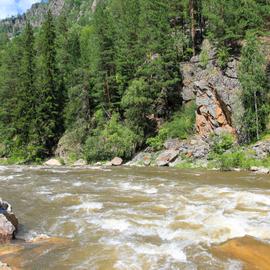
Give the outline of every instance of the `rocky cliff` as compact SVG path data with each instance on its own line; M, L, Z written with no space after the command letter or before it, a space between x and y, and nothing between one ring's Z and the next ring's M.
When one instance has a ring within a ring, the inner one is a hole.
M214 133L218 134L224 131L234 134L240 135L241 127L241 118L243 114L243 109L240 98L241 92L241 87L237 73L238 60L235 58L231 58L226 68L222 70L217 63L216 50L214 50L206 39L202 47L202 52L207 50L208 54L205 63L202 63L200 55L193 57L190 62L182 64L183 86L182 96L184 103L186 103L195 99L197 107L196 116L196 132L203 137L207 137L209 134Z

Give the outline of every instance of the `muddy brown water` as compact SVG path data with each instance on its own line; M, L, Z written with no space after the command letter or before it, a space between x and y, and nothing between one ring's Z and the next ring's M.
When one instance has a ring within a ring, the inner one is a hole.
M62 244L41 246L23 243L19 253L9 256L1 256L0 260L9 262L19 269L57 269L138 270L214 270L225 269L232 270L243 269L243 263L237 260L216 256L211 252L209 247L237 237L252 236L266 243L270 243L270 176L241 172L231 172L223 173L214 171L186 170L147 168L74 168L66 167L54 168L32 167L2 167L0 169L0 197L10 202L21 224L18 239L29 239L41 233L69 240Z

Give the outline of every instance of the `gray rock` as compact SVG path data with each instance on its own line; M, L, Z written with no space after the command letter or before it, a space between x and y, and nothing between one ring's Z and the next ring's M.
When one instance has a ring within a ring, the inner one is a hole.
M258 167L252 166L250 170L256 173L261 174L269 174L270 172L270 170L268 168L262 167Z
M202 50L206 50L209 57L209 62L206 68L200 65L200 56L195 56L187 63L182 63L181 68L183 79L182 99L184 103L195 100L198 108L196 122L198 121L200 127L198 132L203 136L205 134L215 132L215 128L224 127L227 131L239 134L240 137L242 128L242 119L244 111L241 99L241 95L242 89L239 81L237 72L238 68L238 60L234 58L231 58L226 69L222 70L216 65L216 50L213 48L208 40L204 40L202 47ZM225 116L226 121L223 120Z
M123 164L123 160L121 158L117 157L116 157L112 160L110 161L112 162L110 162L112 166L121 166Z
M180 148L181 144L180 140L178 139L169 139L165 141L164 146L166 150L178 150Z
M270 154L270 141L268 140L264 141L262 141L255 144L252 148L254 150L255 154L256 157L260 159L264 159L268 157Z
M162 152L161 152L157 159L156 158L156 162L157 166L165 166L169 165L169 163L174 161L178 156L179 155L179 151L173 150L166 150Z
M152 154L148 152L141 152L137 154L131 161L126 164L126 165L131 166L150 166L152 161Z
M45 162L44 163L45 166L61 166L62 165L59 160L55 159L50 159Z
M12 211L10 204L0 199L0 243L4 243L8 242L13 238L15 237L15 233L17 232L18 228L18 221L16 217Z

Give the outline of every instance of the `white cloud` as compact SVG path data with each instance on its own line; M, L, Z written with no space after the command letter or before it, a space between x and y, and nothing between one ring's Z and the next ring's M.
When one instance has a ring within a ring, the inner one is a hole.
M30 8L33 3L38 2L38 0L0 0L0 19L1 19L14 15L16 15L25 11Z

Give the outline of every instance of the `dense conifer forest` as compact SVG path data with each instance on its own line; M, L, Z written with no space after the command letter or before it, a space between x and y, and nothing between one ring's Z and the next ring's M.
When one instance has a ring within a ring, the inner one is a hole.
M99 1L95 11L83 9L92 1L84 0L69 0L59 16L54 16L48 11L41 27L33 27L28 20L22 32L10 37L4 30L0 34L0 156L24 162L40 161L55 154L59 142L70 145L70 159L78 159L81 155L90 162L110 159L118 155L126 160L132 157L135 152L148 146L162 144L165 139L171 137L185 138L194 132L194 105L184 106L181 99L182 80L181 63L189 61L192 56L199 54L202 41L208 39L217 49L217 62L221 68L225 68L229 57L233 55L240 59L239 75L243 90L242 100L245 110L244 124L246 143L260 138L267 128L269 107L269 90L264 58L261 52L261 37L269 35L270 19L270 0L109 0Z

